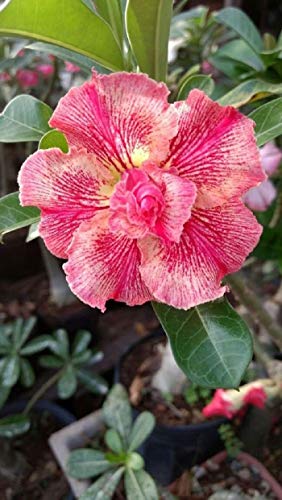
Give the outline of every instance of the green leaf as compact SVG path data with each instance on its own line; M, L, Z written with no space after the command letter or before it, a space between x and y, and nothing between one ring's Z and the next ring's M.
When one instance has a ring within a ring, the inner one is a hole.
M0 243L2 237L6 234L12 231L28 226L32 224L40 219L40 211L35 207L22 207L19 202L18 193L13 193L0 198Z
M115 384L109 393L105 402L102 409L103 413L104 420L107 426L116 430L120 435L126 443L130 433L132 424L132 414L130 404L128 398L127 392L121 384Z
M134 54L141 71L146 73L153 78L160 81L165 81L167 72L168 44L173 0L128 0L126 12L126 25L128 37Z
M282 97L271 101L264 104L249 114L249 118L253 119L256 124L255 130L257 141L257 145L260 147L266 143L281 135L282 135Z
M144 468L145 465L143 457L138 453L134 452L130 452L128 456L126 462L127 467L136 471L141 469Z
M29 230L28 228L28 233L25 241L28 243L29 242L39 237L39 222L41 221L39 221L30 225Z
M39 357L39 365L45 368L59 368L63 366L64 362L61 358L57 357L54 355L43 355Z
M21 414L17 415L13 415L0 419L0 436L2 437L11 438L22 434L28 431L30 427L30 421L28 417L24 415Z
M153 307L170 341L175 360L178 365L192 382L203 387L218 388L234 388L238 387L252 356L252 339L248 327L226 300L221 300L203 304L186 311L173 308L164 304L154 303Z
M72 365L69 364L64 370L63 373L60 378L57 385L58 390L58 394L61 399L67 399L71 397L75 392L77 387L77 382L76 373Z
M95 12L94 7L92 0L81 0L83 4L84 4L92 11L90 12Z
M20 381L23 386L27 388L31 387L34 384L35 380L35 374L33 369L29 361L25 359L21 359L20 362Z
M141 500L158 500L159 498L158 492L154 481L148 473L143 470L134 471L131 469L127 469L125 473L125 486L126 496L128 499Z
M0 410L3 407L7 400L10 394L11 390L11 388L10 387L6 387L0 386Z
M67 49L55 45L42 42L35 42L24 47L27 49L38 51L53 55L58 58L64 61L68 61L80 67L83 72L90 75L93 67L100 73L109 73L109 70L97 64L95 60L82 55Z
M69 344L68 335L65 329L59 329L54 332L54 338L53 340L50 344L50 348L53 353L60 357L64 359L67 359L69 354Z
M104 437L105 442L110 449L114 452L118 454L122 453L123 451L123 445L120 437L117 431L113 429L108 429L105 434Z
M20 343L21 334L24 321L25 320L21 317L20 317L16 319L13 324L13 344L17 347Z
M49 347L52 341L52 337L49 335L41 335L36 337L26 344L21 350L21 354L25 356L28 355L32 355L41 351Z
M124 471L124 467L119 468L119 469L108 472L104 474L80 496L79 500L111 500L118 485L122 476Z
M73 356L79 354L85 350L86 350L88 346L91 341L92 336L90 332L85 330L79 330L76 334L73 344L72 349L72 354Z
M20 374L20 360L18 355L14 354L13 354L4 359L3 367L1 371L1 381L0 385L4 387L10 387L14 386L17 382Z
M262 39L258 30L254 24L251 20L242 10L232 7L228 7L221 10L214 14L214 17L217 22L226 26L234 30L254 51L258 53L264 48Z
M20 347L25 343L31 334L34 327L37 321L37 319L35 316L31 316L31 317L25 320L22 326L20 334L18 339L17 346Z
M123 21L121 7L119 0L94 0L94 4L97 12L111 27L116 37L119 42L121 47L123 42Z
M52 110L49 106L37 99L29 95L20 95L11 100L0 115L0 142L9 143L33 141L39 141L44 134L50 129L48 122L52 114ZM1 11L0 13L0 32L1 30Z
M71 356L73 364L76 366L78 366L88 364L90 363L92 356L92 351L89 349L87 349L76 355L73 355Z
M54 44L94 59L107 68L115 70L122 70L124 66L121 50L109 26L102 18L95 14L90 15L89 10L80 0L60 0L59 6L57 0L48 0L48 2L40 0L12 0L0 10L0 35L7 37L12 36L35 39L40 41Z
M215 85L213 80L210 76L204 75L192 75L187 78L183 83L180 88L177 96L177 100L186 100L191 90L196 88L204 91L207 95L211 95L214 89Z
M108 470L113 467L106 458L104 453L100 451L91 449L84 448L86 449L78 449L72 452L68 461L67 468L68 472L72 477L80 479L86 479L91 477L95 477Z
M105 395L108 391L108 385L106 381L100 376L97 374L91 373L85 370L81 369L80 368L77 372L78 379L80 380L80 381L87 389L95 394L101 394Z
M42 149L59 148L63 153L67 153L69 148L68 149L68 144L65 135L57 130L50 130L41 138L38 149Z
M222 105L231 105L235 107L239 107L249 102L250 101L262 99L272 94L282 94L282 84L274 84L260 80L256 79L252 79L242 83L223 96L217 101Z
M132 451L138 448L147 438L153 430L155 425L155 418L151 412L145 411L140 414L136 419L129 437L129 451Z
M223 45L220 49L216 51L215 56L222 58L227 58L243 64L256 71L264 71L265 67L260 57L253 50L248 44L241 39L237 39L229 42Z

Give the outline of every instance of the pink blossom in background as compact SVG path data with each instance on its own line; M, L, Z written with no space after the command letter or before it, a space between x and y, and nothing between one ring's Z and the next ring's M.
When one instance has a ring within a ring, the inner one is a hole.
M11 77L8 72L1 72L0 75L0 82L7 82L11 80Z
M23 49L21 49L17 54L18 57L23 57L25 54L25 50Z
M267 179L258 186L251 189L244 195L243 199L247 206L253 210L258 211L265 211L269 207L276 197L277 193L275 188L272 182ZM282 159L282 152L272 141L264 145L260 150L260 155L263 168L265 172L268 176L272 175L277 170Z
M37 72L32 70L26 69L19 69L16 74L16 77L19 84L22 88L30 88L35 87L38 85L39 81L39 76Z
M81 68L78 66L70 62L67 62L66 60L65 64L65 68L67 72L72 73L76 73L80 72Z
M212 401L207 405L203 408L202 412L205 417L208 418L215 416L224 416L230 419L238 412L233 406L231 398L228 395L223 389L217 389L214 394Z
M71 90L60 101L49 123L66 135L70 149L67 155L55 148L36 152L28 158L22 167L19 177L21 203L25 206L38 206L41 210L40 233L50 251L60 258L69 259L64 267L70 287L81 300L104 311L107 300L114 299L132 305L141 304L152 299L185 309L221 297L227 289L220 282L226 274L237 271L258 241L261 229L254 216L241 201L242 194L266 178L261 167L253 130L254 123L232 107L223 107L209 99L202 91L193 90L186 101L169 104L167 87L150 79L145 74L117 73L105 76L94 73L91 81Z
M37 65L36 70L40 73L45 77L47 77L53 74L54 72L54 68L52 64L39 64L41 65Z

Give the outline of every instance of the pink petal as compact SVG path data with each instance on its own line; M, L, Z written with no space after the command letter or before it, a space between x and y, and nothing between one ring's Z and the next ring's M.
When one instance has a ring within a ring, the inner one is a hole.
M261 228L252 214L238 199L232 199L225 205L208 210L194 209L191 217L185 227L179 244L173 243L165 244L154 237L147 237L137 243L142 253L141 275L153 296L160 301L185 310L202 303L221 297L226 292L226 287L221 287L221 281L224 276L238 270L247 256L257 243L261 232Z
M253 386L247 393L244 397L243 401L247 404L251 404L259 408L264 408L266 400L267 400L267 395L263 387L262 386L258 387Z
M251 189L244 195L243 199L246 205L250 208L255 211L266 211L268 207L269 207L276 197L277 192L274 186L271 181L265 180L258 186Z
M168 158L169 165L176 167L181 176L187 178L195 183L199 192L197 204L204 208L210 208L223 203L230 198L236 195L240 196L246 191L257 184L265 178L261 165L253 129L254 123L230 106L224 108L211 100L201 90L192 90L186 102L175 103L180 116L179 133L171 142L171 152Z
M93 152L103 163L111 164L119 171L132 166L140 166L142 162L148 159L158 161L162 160L167 156L170 139L176 134L178 116L173 107L167 103L168 89L163 83L157 83L143 74L125 73L117 73L109 75L100 75L94 72L92 80L79 87L71 89L65 97L61 99L50 121L51 126L57 128L65 133L70 144L86 147L89 152Z
M153 299L142 280L139 272L140 254L135 240L113 234L108 229L108 221L106 216L102 213L96 215L92 220L83 223L76 232L69 250L69 260L64 266L70 288L82 301L94 307L99 307L104 313L106 301L110 299L125 302L129 305L138 305Z
M213 397L210 403L203 408L202 412L205 417L208 418L216 416L224 416L230 419L236 414L236 410L234 409L231 401L226 393L223 389L217 389L215 392Z
M103 187L113 181L111 175L105 168L100 167L92 154L87 153L83 150L72 148L68 154L64 154L58 148L44 150L40 150L30 156L23 165L19 175L20 199L23 206L38 206L41 210L41 220L39 231L50 251L59 257L67 258L67 249L73 234L82 221L90 219L98 208L110 205L107 195L103 193Z
M276 172L282 159L282 151L272 142L268 142L260 149L260 153L262 165L267 175L271 175Z

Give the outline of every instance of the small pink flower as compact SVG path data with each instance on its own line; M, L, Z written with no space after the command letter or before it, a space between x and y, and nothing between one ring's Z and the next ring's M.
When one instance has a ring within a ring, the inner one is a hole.
M275 188L272 182L267 179L258 186L251 189L244 195L243 199L247 206L253 210L258 211L265 211L269 207L276 197L277 193ZM282 152L272 141L264 145L260 150L260 153L262 165L264 170L267 175L272 175L277 170L282 159Z
M260 163L253 130L254 123L231 107L223 107L209 99L202 91L193 90L186 101L171 104L167 102L168 88L162 83L157 83L142 74L117 73L105 76L94 73L91 81L71 90L60 102L49 123L66 134L70 149L67 155L56 149L38 151L28 158L22 168L19 177L21 204L37 206L41 209L40 233L50 251L59 257L69 259L64 266L71 289L81 300L104 311L107 300L113 299L133 305L155 300L185 309L221 297L227 289L220 282L225 275L237 271L259 239L261 228L252 214L241 201L242 194L265 178Z
M45 77L47 77L53 74L54 73L54 69L53 65L49 64L41 64L36 67L36 70L40 73Z
M0 82L7 82L11 80L11 77L8 72L1 72L0 75Z
M37 72L32 70L26 69L19 69L16 74L16 77L20 86L23 88L28 88L35 87L38 85L39 81L39 76Z
M70 62L66 61L65 64L65 68L67 72L72 73L76 73L80 72L81 68L78 66Z
M267 395L263 387L262 386L258 386L256 387L252 387L247 393L244 397L244 400L243 400L245 404L251 404L259 408L264 408L266 400L267 400Z
M215 416L224 416L230 419L238 412L234 409L232 402L228 396L228 394L222 389L217 389L214 394L212 401L208 405L203 408L202 412L205 417L208 418Z

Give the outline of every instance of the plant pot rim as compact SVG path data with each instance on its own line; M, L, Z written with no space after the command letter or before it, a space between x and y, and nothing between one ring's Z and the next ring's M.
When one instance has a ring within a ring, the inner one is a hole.
M155 431L168 431L175 434L181 434L189 428L189 432L190 431L198 430L200 426L200 428L207 428L218 427L223 424L227 423L231 420L224 417L219 417L212 420L208 420L201 422L197 424L175 425L168 425L156 423ZM131 354L138 345L146 343L148 340L162 338L162 337L166 338L166 335L162 327L157 327L154 331L132 343L125 351L121 356L115 368L114 373L114 383L120 383L120 376L123 363L129 354ZM136 409L132 409L137 413L140 414L140 411Z
M277 481L272 475L265 467L260 461L251 455L245 452L240 452L235 458L239 461L247 465L252 465L256 467L260 474L263 479L270 484L272 490L277 496L278 500L282 499L282 488ZM218 464L220 464L226 460L228 457L226 450L218 453L203 463L202 466L206 468L207 462L212 461Z
M58 404L45 399L41 399L35 403L31 411L35 411L40 412L47 411L55 417L58 421L66 426L77 421L76 417L70 412ZM0 411L0 417L4 417L11 413L18 413L23 411L29 401L24 399L20 399L20 400L9 403L3 407Z

